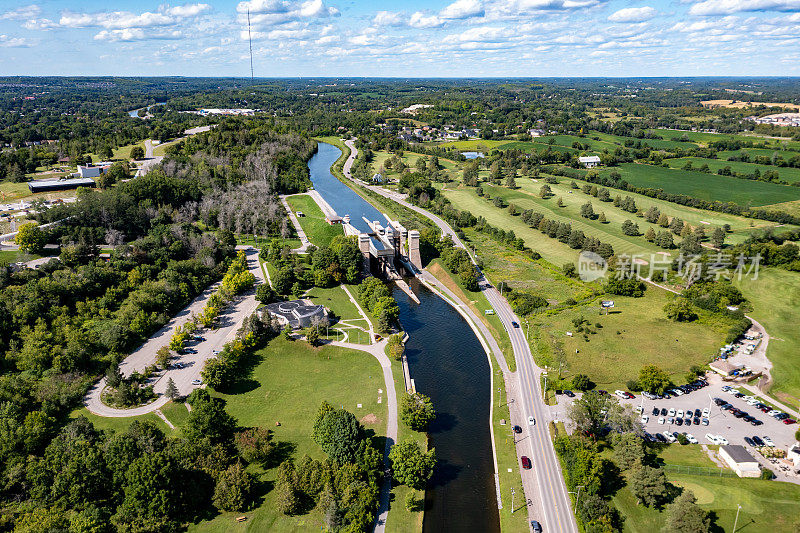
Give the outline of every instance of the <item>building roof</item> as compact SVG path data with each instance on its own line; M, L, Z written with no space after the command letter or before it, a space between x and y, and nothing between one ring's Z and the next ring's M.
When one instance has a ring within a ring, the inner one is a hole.
M283 317L292 327L299 327L303 325L306 320L315 316L324 317L325 308L321 305L316 305L309 300L295 300L272 303L265 306L270 313Z
M96 187L95 181L90 178L73 178L71 179L43 180L32 181L28 183L29 188L32 192L36 192L54 190L61 190L75 188L83 186L88 187Z
M723 445L719 449L724 452L736 463L757 463L756 459L741 445Z
M601 161L599 156L594 155L592 156L583 156L579 157L579 162L584 163L592 163L590 162L598 163Z
M741 366L736 366L725 360L719 359L709 364L709 367L719 373L726 375L730 375L732 372L741 368Z

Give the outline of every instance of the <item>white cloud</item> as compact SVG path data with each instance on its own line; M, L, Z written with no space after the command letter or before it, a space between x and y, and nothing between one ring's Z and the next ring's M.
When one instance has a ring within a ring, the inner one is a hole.
M36 18L41 12L41 8L37 4L32 4L27 6L23 6L1 13L0 14L0 20L24 20Z
M197 3L195 4L186 4L179 6L165 8L163 11L169 15L180 17L194 17L202 13L208 12L212 9L209 4L201 3Z
M437 15L432 15L419 11L412 14L408 22L409 26L417 28L433 28L442 26L445 22Z
M641 22L649 20L655 17L656 11L651 7L646 6L642 7L634 7L621 9L612 14L608 18L608 20L614 22Z
M12 37L4 34L0 34L0 47L5 48L23 48L30 47L34 44L32 41L24 38L16 37Z
M800 11L800 0L705 0L691 6L689 13L693 15L705 16L710 15L726 15L739 12L772 11L784 11L789 12L796 11Z
M378 26L400 26L404 24L404 19L402 14L396 12L384 11L378 11L372 21L373 25Z
M184 38L180 31L172 31L162 32L146 30L142 28L124 28L122 29L103 30L94 36L94 40L108 42L125 42L155 40L170 40Z
M492 27L481 26L470 28L463 32L446 36L443 40L445 42L495 42L507 40L507 31L501 27Z
M64 12L59 21L59 25L64 27L77 28L97 26L103 27L109 29L121 29L140 28L171 25L176 21L173 18L167 15L160 13L145 12L138 15L128 12L121 12L98 13L78 13Z
M484 15L485 13L483 5L480 0L456 0L456 1L442 9L439 14L440 17L444 19L465 19Z
M302 2L283 0L250 0L240 2L236 9L238 13L245 14L249 11L251 15L255 14L274 15L284 15L291 18L304 18L337 16L340 14L338 8L326 6L322 0L309 0Z

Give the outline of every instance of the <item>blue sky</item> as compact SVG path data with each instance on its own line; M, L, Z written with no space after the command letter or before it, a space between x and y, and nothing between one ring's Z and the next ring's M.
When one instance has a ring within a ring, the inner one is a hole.
M800 75L800 0L457 0L451 1L265 0L170 3L147 0L45 0L38 2L0 0L0 75L139 75L248 76L249 70L246 13L250 10L256 76L396 76L400 77L537 76L627 76Z

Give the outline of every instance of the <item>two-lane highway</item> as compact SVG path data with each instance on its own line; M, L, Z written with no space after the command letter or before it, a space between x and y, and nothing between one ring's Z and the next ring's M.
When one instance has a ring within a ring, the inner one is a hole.
M527 499L536 497L541 504L541 516L536 518L542 524L545 531L563 533L577 533L578 529L561 469L548 429L550 415L544 403L539 383L541 371L535 364L529 345L521 328L513 326L520 321L508 303L497 290L482 278L480 284L484 293L509 334L516 362L519 398L515 398L524 417L523 430L525 437L518 440L518 446L528 447L533 465L531 471L521 471ZM358 182L362 186L425 216L434 222L444 234L451 237L456 246L469 251L449 224L431 212L409 203L398 193L364 183ZM349 140L344 142L352 151L343 167L345 177L354 181L349 171L357 154L354 142ZM538 495L529 494L532 485L528 476L534 476ZM529 416L533 416L536 423L530 426L527 421ZM471 259L477 268L477 263L470 252Z

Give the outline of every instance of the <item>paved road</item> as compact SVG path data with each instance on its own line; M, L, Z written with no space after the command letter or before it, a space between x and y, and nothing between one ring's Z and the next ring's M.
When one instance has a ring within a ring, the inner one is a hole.
M540 388L541 369L536 366L527 341L521 328L511 325L520 322L508 303L493 286L489 284L481 274L480 286L509 334L517 367L518 388L511 389L520 391L514 403L516 408L521 411L525 420L532 415L537 424L523 426L524 438L518 439L518 452L526 448L534 465L531 471L523 471L522 478L527 498L532 499L537 496L541 504L540 515L531 517L542 523L545 531L564 533L577 533L578 530L559 463L548 430L548 424L551 419L544 403ZM432 213L409 203L397 193L360 182L365 187L429 218L447 235L451 237L456 246L467 249L456 233L444 220ZM351 179L350 170L357 154L354 142L350 140L344 142L352 150L342 169L346 177Z
M134 176L137 177L147 174L151 169L162 161L165 156L154 156L154 147L162 145L154 145L152 139L147 139L145 142L145 159L139 163L139 168ZM184 136L162 144L165 145L172 145L192 135L203 132L209 131L214 125L206 125L184 130Z
M308 239L306 234L299 222L295 213L287 202L287 195L280 195L280 199L291 221L294 226L299 238L301 241L301 247L292 250L293 252L300 253L306 253L309 247L312 243Z
M187 345L197 350L198 354L184 354L173 359L173 364L179 362L186 364L184 368L172 368L159 374L156 380L152 382L155 392L160 395L164 394L169 377L173 379L181 395L187 395L200 385L193 385L192 381L200 378L200 374L206 360L214 356L214 351L219 350L234 337L243 320L254 312L258 305L253 288L228 307L220 316L218 320L219 328L201 331L205 341ZM205 305L206 301L219 285L215 283L205 291L121 363L120 368L123 375L128 376L135 371L142 371L148 366L154 363L158 349L168 344L176 328L186 323L193 313L199 313ZM135 416L156 410L168 401L165 396L160 396L158 400L148 405L132 409L116 409L103 404L100 398L101 392L107 383L103 377L89 392L83 402L90 411L100 416L117 417ZM249 270L256 276L257 284L264 282L263 274L258 262L257 249L245 247Z

